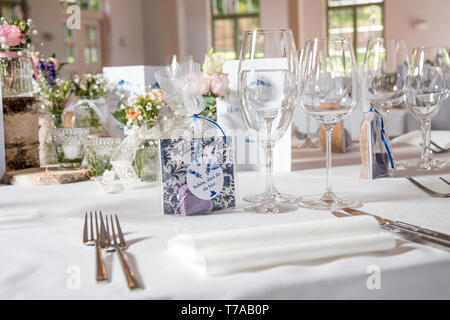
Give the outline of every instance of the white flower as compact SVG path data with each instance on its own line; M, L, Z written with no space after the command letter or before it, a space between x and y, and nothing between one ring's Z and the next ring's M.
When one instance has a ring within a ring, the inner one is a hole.
M5 44L1 44L1 48L3 49L7 49L10 47Z
M215 54L213 49L211 49L205 56L205 58L204 63L202 67L204 72L208 74L217 73L222 73L223 70L224 58L222 55Z
M29 25L32 25L33 23L33 21L30 17L27 21L28 26Z
M144 120L143 119L143 116L141 115L139 115L137 119L140 121Z
M123 94L121 94L120 97L121 100L125 99L126 96Z
M37 35L38 33L38 31L36 29L32 31L33 36L34 35Z
M0 43L6 43L7 40L6 37L2 36L1 38L0 36Z
M157 108L159 110L163 107L160 105L158 105Z
M155 100L156 98L156 96L151 92L150 91L149 97L151 100Z
M137 112L139 111L139 108L138 107L134 107L134 111Z
M17 54L19 57L23 56L23 52L22 51L18 51Z
M120 109L125 110L126 108L124 104L121 104Z

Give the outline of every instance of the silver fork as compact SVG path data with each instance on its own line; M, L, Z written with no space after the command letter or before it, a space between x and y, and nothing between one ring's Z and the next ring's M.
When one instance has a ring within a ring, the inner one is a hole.
M448 149L442 147L435 143L436 142L431 141L431 143L434 147L438 149L438 151L433 151L433 153L444 153L450 151L450 148L446 148Z
M444 178L442 177L440 177L438 178L447 184L450 185L450 182Z
M126 245L117 215L115 216L118 233L119 242L117 241L114 223L112 215L109 216L110 222L108 220L108 215L105 215L107 227L107 231L108 230L111 230L111 234L113 241L113 245L115 249L119 256L125 275L129 288L133 289L138 287L138 285L134 275L127 262L123 253L122 254L122 249L126 247ZM111 224L111 228L109 229L109 223Z
M97 217L97 212L95 212L95 236L94 233L93 219L92 212L90 212L89 217L89 222L90 228L88 226L88 215L86 211L84 220L83 241L83 245L91 246L95 245L96 259L96 281L102 281L107 280L106 270L101 249L103 242L102 237L103 239L102 233L99 233L99 225ZM90 229L89 233L88 229ZM90 234L90 236L87 235Z
M409 176L405 177L412 183L422 190L428 194L433 197L445 198L449 198L450 197L450 193L443 193L437 192L428 188Z

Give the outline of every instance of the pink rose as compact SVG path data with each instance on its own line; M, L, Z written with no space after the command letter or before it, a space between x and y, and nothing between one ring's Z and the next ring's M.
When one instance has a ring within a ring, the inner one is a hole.
M214 95L219 96L223 96L226 92L228 88L229 82L228 75L223 73L215 73L211 75L211 91Z
M212 80L211 76L205 73L202 73L201 82L201 94L208 94L211 90L211 80Z
M24 39L25 41L25 36L16 25L3 25L1 26L0 27L0 38L3 37L7 40L3 43L7 45L7 46L12 47L19 45Z

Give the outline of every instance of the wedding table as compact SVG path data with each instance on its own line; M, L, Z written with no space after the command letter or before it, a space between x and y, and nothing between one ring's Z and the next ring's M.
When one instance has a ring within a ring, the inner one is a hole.
M299 208L295 213L264 215L242 212L243 203L238 200L238 209L205 216L186 217L162 215L160 207L160 188L156 185L115 194L105 194L94 181L66 185L33 187L0 186L0 299L366 299L425 298L450 299L450 253L434 248L398 239L396 248L388 251L333 258L217 277L208 277L196 273L166 251L167 241L180 232L195 232L335 218L330 213ZM397 179L359 180L360 165L350 161L348 166L337 157L338 167L333 168L334 187L338 195L364 202L363 210L388 218L411 223L450 234L450 199L432 198L403 178L408 172L400 171ZM125 254L144 288L131 291L127 287L118 256L104 254L110 281L98 284L95 280L95 249L82 246L82 229L84 212L100 210L105 214L118 214L129 247ZM323 191L325 170L321 168L306 169L311 161L305 158L304 170L278 176L276 182L280 191L306 195L319 195ZM242 172L237 175L238 197L262 188L264 179L258 172ZM450 167L439 172L415 174L419 181L438 191L448 192L450 187L439 180L438 176L450 177ZM369 285L376 275L379 288ZM297 169L302 169L301 160L296 160ZM341 157L352 159L351 153Z

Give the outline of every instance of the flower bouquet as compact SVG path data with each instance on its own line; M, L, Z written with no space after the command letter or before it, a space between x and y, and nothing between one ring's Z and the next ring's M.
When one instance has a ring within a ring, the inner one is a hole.
M228 93L228 88L229 82L228 75L223 73L223 68L224 60L223 56L214 53L213 49L205 55L205 59L202 68L202 92L205 108L200 114L217 122L216 109L216 99L226 96Z
M75 96L79 98L78 102L75 106L75 127L89 128L92 134L107 134L107 110L105 97L109 91L109 84L102 74L83 74L82 76L76 75L72 78L71 85L72 90Z
M114 111L113 115L125 128L125 133L130 137L129 142L133 141L135 147L133 161L133 165L138 177L142 181L153 181L157 179L159 168L158 145L157 140L162 129L162 120L167 119L167 115L170 111L166 104L161 89L151 89L144 94L135 94L128 98L127 101L120 101L118 110Z
M37 34L36 30L31 19L26 20L17 20L10 19L8 22L3 16L0 20L0 73L2 84L2 93L3 97L24 97L33 96L35 92L35 88L33 78L37 79L37 73L36 66L31 58L31 54L34 49L32 42L32 37Z

